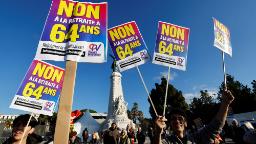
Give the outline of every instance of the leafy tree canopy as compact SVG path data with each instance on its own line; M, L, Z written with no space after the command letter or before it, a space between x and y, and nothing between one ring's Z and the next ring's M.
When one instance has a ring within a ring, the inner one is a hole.
M246 112L255 111L256 109L256 105L255 107L256 101L256 82L254 79L251 83L252 85L252 89L246 85L245 85L238 81L234 79L234 77L230 75L227 75L227 88L231 91L235 98L231 105L233 113L242 113ZM218 98L221 102L221 96L223 92L224 88L224 83L222 83L219 89L218 96Z
M132 122L136 124L138 120L139 124L140 123L143 121L144 117L144 115L142 111L138 109L140 108L139 107L138 103L134 102L136 103L133 103L133 108L132 106L131 110L127 110L128 118L134 121Z
M184 111L188 110L188 104L186 103L181 91L176 89L173 85L169 84L168 87L167 97L166 108L166 118L167 116L167 119L170 114L171 109L175 108L176 109L183 109ZM155 88L152 89L150 95L151 98L158 114L159 115L163 115L164 103L165 98L165 94L167 82L166 78L162 77L161 80L161 84L155 83ZM150 107L149 111L152 118L155 119L156 117L152 105L150 105Z

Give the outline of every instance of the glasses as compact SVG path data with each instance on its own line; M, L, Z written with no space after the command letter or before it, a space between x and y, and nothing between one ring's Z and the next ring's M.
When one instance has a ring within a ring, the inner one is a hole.
M185 119L183 116L171 116L170 120L172 121L176 121L177 120L182 122L186 120Z
M18 132L24 132L24 127L13 127L13 131L16 132L20 131Z
M25 128L24 126L15 126L14 124L13 128L13 132L24 132ZM31 130L33 128L29 126ZM27 129L25 130L28 130L28 126Z

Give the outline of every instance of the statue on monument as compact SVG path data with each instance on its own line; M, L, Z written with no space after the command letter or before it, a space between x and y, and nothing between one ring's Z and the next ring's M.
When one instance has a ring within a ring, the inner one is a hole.
M119 72L116 62L116 60L114 56L112 55L109 56L113 59L113 62L111 66L113 72Z

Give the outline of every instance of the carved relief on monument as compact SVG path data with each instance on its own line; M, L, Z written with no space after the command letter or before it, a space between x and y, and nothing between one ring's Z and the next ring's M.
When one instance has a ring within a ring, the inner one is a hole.
M113 111L114 109L113 114L114 115L121 115L126 114L127 110L127 104L124 100L122 96L119 96L119 98L118 96L114 102L114 103L113 107L114 105Z

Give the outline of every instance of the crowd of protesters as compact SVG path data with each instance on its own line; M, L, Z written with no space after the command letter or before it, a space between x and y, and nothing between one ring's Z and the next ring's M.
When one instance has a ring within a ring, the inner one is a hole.
M104 131L102 138L103 138L104 144L134 144L136 141L139 144L143 144L145 141L146 136L142 130L141 131L141 127L138 127L138 129L136 133L134 129L134 128L127 125L127 127L126 129L122 129L120 133L119 131L121 130L117 127L116 123L112 123L110 128L108 130Z
M228 125L226 119L229 106L234 99L233 95L230 91L226 91L223 93L221 105L216 115L209 124L202 127L198 129L188 130L188 118L185 112L179 109L172 109L170 115L168 116L168 120L162 116L158 116L154 122L154 126L144 130L138 125L136 129L129 125L127 125L126 129L122 129L118 128L117 124L113 122L109 128L102 132L95 131L90 135L86 127L82 132L81 139L78 135L76 131L71 130L69 136L69 144L136 144L134 143L141 144L147 143L158 144L183 144L187 143L204 144L215 144L226 143L225 139L228 138L232 139L234 143L239 144L256 144L256 131L254 127L250 122L246 122L241 124L235 119L232 120L232 124ZM34 133L35 128L38 124L37 120L33 117L28 114L18 116L13 122L12 127L12 135L2 144L53 144L53 136L49 139L44 138ZM166 121L170 126L167 130ZM149 138L146 143L146 136Z
M132 127L127 126L127 130L125 129L120 130L117 126L116 123L112 123L110 128L100 133L96 131L91 134L90 135L86 127L83 131L81 138L79 137L77 132L73 130L70 131L69 136L69 144L123 144L133 144L137 141L141 144L145 142L145 135L142 131L140 127L138 127L138 131L136 134L135 131ZM14 119L12 126L12 131L11 136L2 144L53 144L53 136L43 138L43 137L34 133L35 129L35 128L38 124L37 120L32 116L28 115L30 114L24 114L26 115L21 115Z
M128 125L126 129L119 129L116 123L112 123L109 129L106 130L102 132L96 132L96 131L91 134L89 134L87 129L85 127L85 129L82 133L82 138L80 138L77 136L77 132L73 131L70 132L70 135L69 144L133 144L137 143L140 144L144 144L146 136L144 132L140 127L136 128L138 129L136 133L135 131L136 130Z

